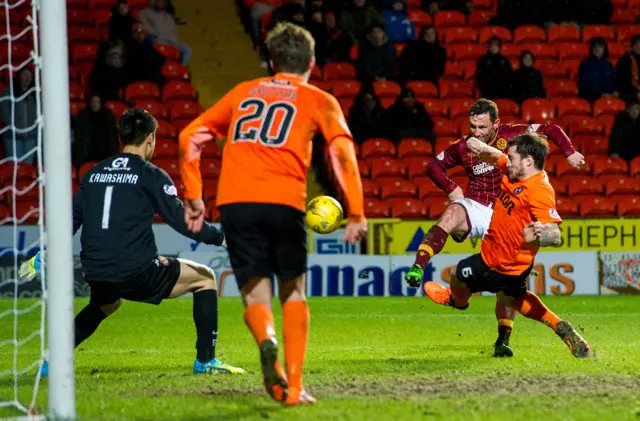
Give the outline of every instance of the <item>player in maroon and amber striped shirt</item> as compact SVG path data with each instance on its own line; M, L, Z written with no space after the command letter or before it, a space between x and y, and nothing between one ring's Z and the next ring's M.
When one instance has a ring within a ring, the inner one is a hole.
M535 132L544 136L556 144L571 165L577 169L584 164L584 158L572 145L564 131L559 126L542 124L522 125L500 124L498 109L494 102L485 99L481 99L469 109L470 135L464 137L439 154L427 167L427 174L448 196L452 203L447 208L439 220L426 234L420 246L412 269L405 275L405 279L411 286L418 287L422 282L423 274L429 260L443 249L449 234L456 242L462 242L469 236L482 238L488 229L491 220L493 204L499 192L503 174L499 169L484 162L467 148L467 137L474 137L504 152L510 141L519 135L529 132ZM509 340L515 315L515 310L496 303L496 316L498 320L498 339L495 345L495 356L512 356L513 352L509 345ZM448 177L446 170L461 164L470 178L466 193Z

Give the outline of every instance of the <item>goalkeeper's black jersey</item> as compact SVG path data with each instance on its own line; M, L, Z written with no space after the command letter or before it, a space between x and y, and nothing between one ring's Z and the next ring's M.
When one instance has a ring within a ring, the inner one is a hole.
M134 154L122 153L101 162L90 170L82 179L78 190L73 199L74 234L81 226L81 258L86 278L93 282L124 281L141 273L149 267L158 253L152 228L154 218L157 213L176 231L199 242L220 245L224 238L222 232L206 222L197 235L189 231L184 220L184 207L177 195L176 187L166 172Z

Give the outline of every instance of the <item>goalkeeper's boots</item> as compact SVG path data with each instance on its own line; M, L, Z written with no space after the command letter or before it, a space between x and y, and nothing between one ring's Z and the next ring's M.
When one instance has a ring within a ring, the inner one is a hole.
M514 354L513 349L512 349L507 341L503 339L498 339L494 345L494 352L493 356L496 357L512 357Z
M20 266L19 271L19 278L25 281L29 281L33 279L40 270L41 265L40 256L40 251L37 254L27 261L23 262Z
M265 339L259 346L261 364L263 375L263 380L266 391L275 401L281 402L285 402L288 396L288 386L286 376L283 371L278 358L278 344L276 338Z
M409 272L406 273L404 279L408 285L414 288L419 288L423 278L424 271L419 264L414 264L411 268Z
M312 405L316 404L316 399L303 389L298 393L289 388L289 394L285 402L285 406L295 406L308 405Z
M48 377L48 362L46 361L44 361L40 367L39 371L40 377Z
M194 362L193 371L194 374L215 374L219 373L224 374L243 374L246 372L241 368L235 367L225 363L215 358L210 361L205 363L200 362L196 359Z
M461 310L465 310L468 308L469 304L468 304L463 307L459 307L455 306L454 300L451 289L444 287L438 283L434 281L424 282L423 289L426 295L435 303L443 305L448 306Z
M574 357L579 358L585 358L593 356L591 350L587 342L581 336L571 325L571 324L565 321L560 321L556 327L556 333L567 345Z

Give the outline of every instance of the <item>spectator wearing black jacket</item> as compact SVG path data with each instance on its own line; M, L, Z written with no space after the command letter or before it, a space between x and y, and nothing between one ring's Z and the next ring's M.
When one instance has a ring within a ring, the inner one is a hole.
M74 165L78 167L87 162L100 161L114 155L118 154L119 150L118 134L115 117L111 111L107 108L103 107L102 100L97 96L93 95L90 99L88 107L81 110L78 114L75 121L75 138L73 146L73 157Z
M387 121L392 122L390 126L390 137L397 142L406 138L423 138L434 142L435 138L433 130L434 126L433 120L424 107L424 105L417 101L415 94L411 88L404 88L396 101L387 111Z
M487 53L478 59L476 73L476 81L477 85L480 90L482 97L489 99L509 98L513 98L512 83L513 72L509 60L501 54L502 40L496 36L489 40Z
M513 99L521 104L524 100L532 98L542 98L546 97L546 92L543 83L543 78L541 72L534 67L534 56L530 51L524 50L520 56L520 68L513 73L513 90L514 92Z
M334 12L329 12L325 14L324 19L328 36L327 45L328 61L350 61L350 51L354 43L354 41L349 34L339 27Z
M354 101L349 113L349 125L355 141L360 144L366 140L374 138L386 138L389 133L389 127L386 117L386 113L380 101L371 85L364 84Z
M617 87L620 97L626 101L640 101L640 34L632 37L630 49L618 62L616 69L616 81Z
M380 80L390 80L394 78L396 74L396 50L388 39L383 26L377 24L372 26L368 35L364 41L359 45L357 65L358 74L358 78L365 83Z
M127 0L119 0L112 9L112 13L108 23L109 27L109 40L113 41L118 40L122 41L125 45L132 41L133 28L135 24L136 20L130 13L130 9Z
M439 79L444 72L446 59L446 49L440 45L435 28L431 26L426 26L422 28L417 40L411 42L407 45L398 59L400 79L404 81L421 80L425 80L437 84Z
M616 115L613 127L610 135L609 150L609 154L612 159L617 159L621 158L630 161L640 155L640 104L636 101L631 101L624 110L620 112Z
M580 96L589 101L592 102L602 97L608 97L617 95L616 88L616 76L614 67L608 58L608 47L606 41L602 38L592 38L590 45L590 55L584 60L581 63L578 70L578 76L579 92Z

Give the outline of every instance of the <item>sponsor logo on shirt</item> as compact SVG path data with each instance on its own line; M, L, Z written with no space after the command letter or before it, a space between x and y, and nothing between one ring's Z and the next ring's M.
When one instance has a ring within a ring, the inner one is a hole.
M132 170L128 167L128 164L129 158L123 157L118 157L113 160L110 167L104 167L104 170L109 171L128 171Z
M472 170L474 174L475 175L479 175L487 173L492 171L496 168L488 164L483 162L483 163L473 166Z
M170 196L177 196L177 188L173 185L165 185L164 184L163 189L165 193L166 194Z

